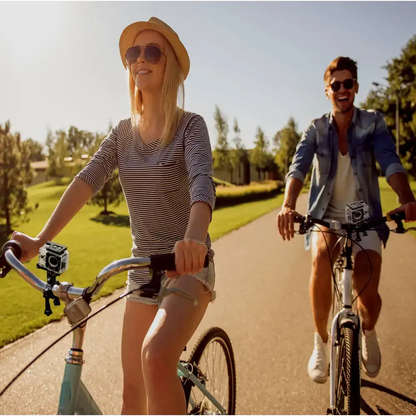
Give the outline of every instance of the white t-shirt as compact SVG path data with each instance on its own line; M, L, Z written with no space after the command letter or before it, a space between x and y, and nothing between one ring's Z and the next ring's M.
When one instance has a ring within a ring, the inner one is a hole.
M356 185L350 157L348 151L345 156L338 152L338 166L336 176L334 182L333 192L324 217L327 218L345 222L345 209L347 204L360 200L360 198L357 193Z

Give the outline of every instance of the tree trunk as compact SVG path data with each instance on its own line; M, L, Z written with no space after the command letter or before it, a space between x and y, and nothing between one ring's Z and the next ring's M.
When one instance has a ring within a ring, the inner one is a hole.
M105 214L108 214L107 205L108 204L107 197L106 186L107 188L107 182L104 186L103 192L104 204L104 210Z
M8 235L12 233L10 215L10 209L8 205L8 200L7 179L7 174L8 173L4 172L3 177L3 181L4 197L3 195L4 201L4 207L3 207L6 220L6 234Z
M241 183L241 162L239 162L238 175L238 185L242 184Z

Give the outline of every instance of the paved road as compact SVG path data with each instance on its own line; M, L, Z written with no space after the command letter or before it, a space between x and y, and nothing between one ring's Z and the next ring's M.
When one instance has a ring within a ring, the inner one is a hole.
M221 326L229 333L235 350L238 386L237 397L237 412L241 414L325 414L329 398L329 383L322 385L315 384L307 377L307 364L313 345L313 328L308 295L308 279L310 266L309 253L303 250L303 240L300 236L285 244L278 236L274 225L276 210L215 242L218 298L207 314L190 345L202 331L211 326ZM383 367L379 377L370 381L364 378L362 392L363 401L362 414L416 414L416 336L414 318L416 314L416 240L410 235L392 235L388 248L384 253L383 277L380 290L383 300L383 308L378 327L383 359ZM120 413L121 398L120 339L123 305L122 301L89 322L85 345L86 364L83 373L83 379L105 414ZM70 338L65 338L31 368L0 401L0 414L51 414L56 412L60 381L64 367L63 359L70 345ZM65 320L51 325L0 351L0 389L32 357L68 328ZM108 302L107 298L95 303L94 310ZM306 202L303 194L300 207ZM39 297L39 308L43 300Z

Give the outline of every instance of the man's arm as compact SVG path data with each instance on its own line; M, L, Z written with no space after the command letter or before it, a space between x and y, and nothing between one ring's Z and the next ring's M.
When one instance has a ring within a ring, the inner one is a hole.
M408 180L407 175L401 172L392 174L389 178L388 183L398 196L399 198L399 203L403 205L412 202L416 201L412 191Z
M284 240L289 240L294 237L294 217L299 214L295 211L297 199L301 191L303 186L303 182L296 178L291 178L287 184L285 193L285 197L282 208L277 217L277 225L280 234Z
M315 153L316 139L316 132L315 127L312 123L303 134L301 139L297 147L293 160L286 178L286 189L284 202L282 208L277 217L276 221L279 232L284 240L294 238L294 217L299 214L295 210L297 200L302 189L305 177L311 165Z
M406 174L400 172L391 175L388 181L389 184L398 196L401 206L392 211L389 212L389 214L400 212L405 212L406 216L406 222L416 221L416 200L414 195L412 191Z
M399 156L396 152L393 139L389 131L383 116L379 112L375 128L374 147L375 156L380 165L388 183L398 196L401 206L388 213L402 212L406 212L406 221L416 221L416 202L408 180L406 171L402 165Z

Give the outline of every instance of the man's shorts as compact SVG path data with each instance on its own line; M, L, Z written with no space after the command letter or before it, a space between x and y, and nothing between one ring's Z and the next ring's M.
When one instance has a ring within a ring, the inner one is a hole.
M381 256L381 241L376 231L370 230L372 231L367 231L367 236L360 232L360 237L361 241L358 242L358 244L353 243L353 254L355 257L357 253L363 249L368 250L372 250L376 252ZM316 227L313 227L311 234L311 245L316 245L320 233ZM335 231L338 235L346 235L346 230L339 230ZM344 244L345 238L340 241L341 247ZM353 241L357 238L354 232L352 236ZM332 219L326 218L322 219L329 222Z

